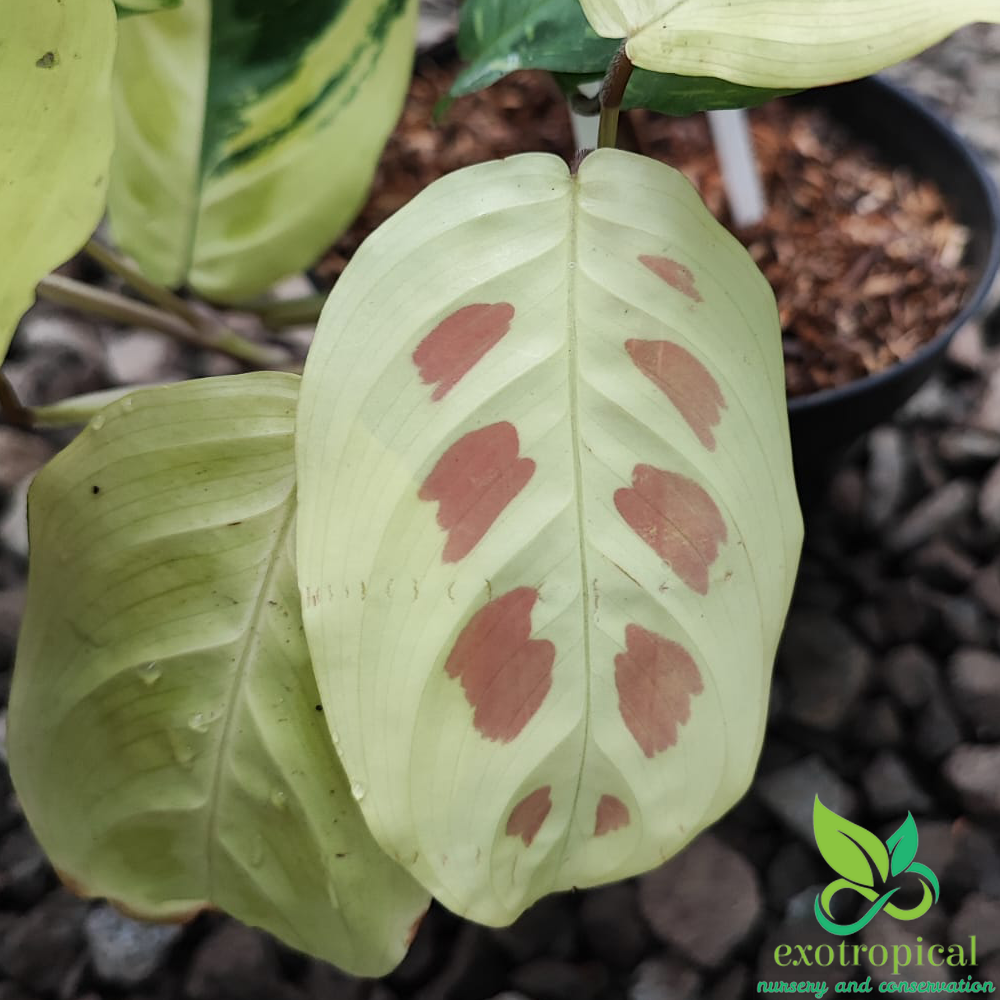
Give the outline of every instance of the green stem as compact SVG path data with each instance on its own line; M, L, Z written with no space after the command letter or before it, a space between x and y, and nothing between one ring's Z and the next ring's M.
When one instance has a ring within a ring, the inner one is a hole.
M139 325L162 332L199 348L215 350L257 367L266 368L283 363L286 359L283 352L277 352L267 346L255 344L230 331L224 330L213 334L192 325L164 310L53 273L43 279L37 287L37 296L53 303L74 308L128 325Z
M598 142L599 148L615 148L617 143L618 123L622 104L627 86L634 68L626 53L624 41L612 61L605 78L600 97L601 107Z
M149 280L135 267L95 239L90 239L83 250L106 271L116 274L135 291L151 302L186 321L190 326L201 327L205 321L192 306L168 289Z
M317 323L328 296L324 292L306 297L281 301L273 301L254 306L242 307L258 316L267 327L274 329L292 326L311 325Z

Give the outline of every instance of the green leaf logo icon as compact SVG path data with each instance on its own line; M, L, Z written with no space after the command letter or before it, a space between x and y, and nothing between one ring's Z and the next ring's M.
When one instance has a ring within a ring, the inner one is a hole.
M935 875L929 868L915 861L918 844L917 827L910 813L885 844L870 831L840 816L822 804L817 795L814 800L814 830L817 846L824 859L841 877L831 883L817 896L814 909L818 921L826 930L842 936L853 933L865 926L882 910L896 919L911 920L923 915L938 898L939 886ZM843 889L849 889L865 897L873 904L859 919L850 924L840 924L834 921L830 906L834 895ZM923 897L915 907L905 911L889 901L901 886L888 887L886 883L905 873L911 873L919 879L923 887Z

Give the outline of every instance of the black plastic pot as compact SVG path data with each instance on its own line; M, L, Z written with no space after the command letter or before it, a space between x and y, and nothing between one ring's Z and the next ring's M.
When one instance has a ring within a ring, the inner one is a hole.
M829 473L843 453L861 434L889 418L928 378L941 363L951 338L982 304L1000 265L1000 201L994 184L973 149L939 116L909 92L876 77L799 94L791 99L821 107L890 164L909 168L916 176L933 181L945 197L956 219L971 232L963 263L970 270L971 284L961 309L947 326L906 360L881 373L854 381L846 386L792 399L789 404L792 443L799 493L805 505L811 502L825 483Z

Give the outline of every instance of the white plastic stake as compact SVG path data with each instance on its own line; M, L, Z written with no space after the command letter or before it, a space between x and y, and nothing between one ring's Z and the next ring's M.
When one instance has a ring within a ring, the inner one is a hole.
M762 221L766 210L765 197L755 154L747 114L743 109L708 112L709 125L720 163L722 176L734 223L738 227L752 226Z
M570 107L570 111L575 144L578 153L583 150L594 150L598 144L600 116L596 115L581 115ZM592 98L597 97L601 91L602 83L599 81L582 85L577 89L585 98Z

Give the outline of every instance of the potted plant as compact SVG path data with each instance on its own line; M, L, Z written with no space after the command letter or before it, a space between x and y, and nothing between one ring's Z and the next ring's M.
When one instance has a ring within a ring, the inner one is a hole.
M863 79L793 95L789 100L805 108L820 108L858 142L870 147L889 168L903 167L919 181L929 180L944 197L948 210L969 236L960 259L968 280L962 294L947 296L953 304L924 318L915 344L911 330L904 337L906 354L894 345L877 369L868 371L858 360L851 371L825 375L822 384L790 375L789 414L799 496L811 501L842 452L865 431L886 419L918 389L941 361L952 337L981 305L1000 266L1000 207L995 186L976 152L941 116L901 88L881 79ZM493 84L517 69L549 70L578 107L580 85L602 71L614 54L614 42L597 36L573 0L543 4L498 4L489 0L469 0L463 6L457 49L465 62L450 92L454 99ZM775 90L740 87L709 78L672 78L641 72L632 75L622 106L673 115L736 106L757 105L779 94ZM926 282L941 280L930 273L930 255L937 252L928 241L926 265L912 255L899 268L928 267ZM765 243L789 224L788 211L768 224ZM799 346L794 309L789 309L785 340ZM748 232L728 223L747 245L760 236L757 228ZM774 278L793 281L797 266L792 263ZM822 246L801 245L797 257L815 255ZM830 316L823 338L836 336L837 320ZM867 336L875 344L889 331L875 328ZM851 268L847 262L828 282L832 286ZM821 363L822 342L806 347ZM453 49L439 51L445 63L453 59ZM887 309L870 310L886 324ZM656 155L648 138L640 147ZM827 293L818 308L830 308ZM794 177L781 177L782 184L794 184ZM823 163L833 187L830 163ZM954 270L957 260L942 266ZM669 137L669 128L656 131Z
M594 31L616 41L601 95L601 148L574 165L536 153L458 171L430 186L363 244L329 296L303 373L259 372L136 391L98 409L82 433L38 475L30 494L30 588L11 695L8 746L13 781L31 825L68 885L147 917L178 920L213 905L358 974L379 975L401 959L431 895L472 920L505 925L546 892L618 879L658 865L732 805L748 786L763 736L771 667L795 576L802 530L792 471L777 307L762 274L677 171L615 147L616 123L634 66L715 74L682 94L790 90L872 70L929 44L965 20L1000 16L995 1L914 10L912 1L883 4L876 16L851 0L744 0L723 10L699 1L584 0ZM302 42L314 7L228 9L188 0L180 11L133 15L141 38L171 18L217 17L218 61L208 72L228 113L196 162L223 202L257 157L273 156L257 201L263 232L237 209L203 247L237 297L257 289L264 269L243 280L238 259L214 259L226 238L264 247L269 268L281 262L267 239L288 142L348 73L321 60L334 29L314 48ZM99 107L87 120L107 152L107 72L116 31L110 2L98 16L46 0L26 11L7 0L22 63L43 29L83 47L79 61L48 47L34 67L54 76L59 128L78 120L72 101ZM37 149L26 92L7 88L2 108L30 137L16 180L29 195ZM404 6L388 0L365 25L377 51ZM38 413L6 396L5 411L21 419L81 416L92 401ZM133 275L202 338L187 300ZM29 234L50 257L84 236L78 219L59 228L60 250ZM251 69L249 89L222 85L237 53ZM134 167L165 183L178 179L153 158ZM40 266L38 254L15 273L22 286ZM149 119L135 115L154 134L172 119Z

